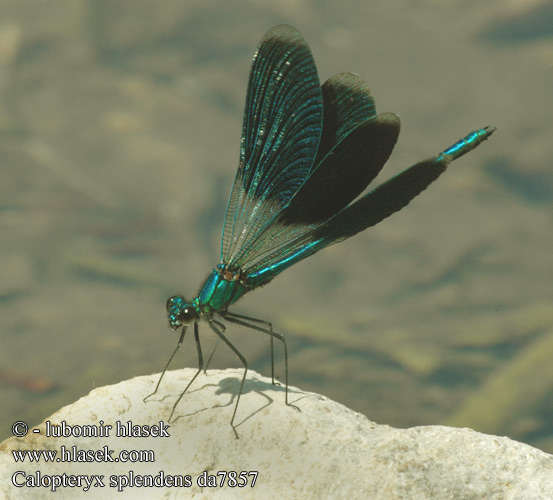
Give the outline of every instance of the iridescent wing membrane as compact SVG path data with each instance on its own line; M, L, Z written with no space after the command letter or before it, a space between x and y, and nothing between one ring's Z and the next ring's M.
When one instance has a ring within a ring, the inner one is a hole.
M245 275L252 287L264 284L288 267L329 245L349 237L377 223L406 205L442 173L454 156L443 154L419 163L386 182L353 203L380 171L392 152L400 130L399 116L391 113L376 114L375 103L368 86L359 76L349 73L338 74L328 80L320 88L315 64L308 44L299 32L290 26L280 25L270 30L261 41L256 51L250 73L244 118L239 166L229 201L222 237L221 260L230 269ZM488 136L490 132L462 148L462 154L473 148Z
M259 44L254 56L248 85L240 151L240 161L228 205L223 232L221 255L222 260L231 269L244 269L246 263L257 260L270 246L267 241L268 234L278 238L272 226L277 216L309 175L319 145L323 119L323 108L319 80L311 52L304 38L294 28L287 26L277 26L268 32Z

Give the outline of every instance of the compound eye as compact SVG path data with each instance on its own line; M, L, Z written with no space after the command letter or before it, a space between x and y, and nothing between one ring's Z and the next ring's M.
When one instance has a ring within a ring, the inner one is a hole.
M197 317L197 313L195 308L193 306L187 305L181 312L180 319L183 324L187 326L191 324Z

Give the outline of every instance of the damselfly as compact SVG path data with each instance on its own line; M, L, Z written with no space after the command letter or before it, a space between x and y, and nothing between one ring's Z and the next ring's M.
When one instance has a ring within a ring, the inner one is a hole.
M229 307L246 293L266 284L287 268L329 245L342 241L379 222L405 206L446 170L449 163L477 147L496 130L493 126L476 130L439 154L416 164L358 198L380 171L390 155L398 137L400 126L399 116L391 113L376 114L375 102L367 84L357 75L350 73L336 74L321 86L309 46L300 33L290 26L282 25L273 28L263 37L255 52L249 78L241 140L239 164L228 204L222 235L221 260L206 279L195 298L188 300L179 295L170 298L166 305L170 328L181 331L178 343L165 368L152 395L156 393L168 367L182 343L188 327L193 324L199 364L198 370L174 404L170 420L177 405L204 366L199 334L199 323L202 319L240 360L244 369L231 421L235 433L234 421L248 368L247 360L225 335L223 320L266 333L271 341L272 380L274 384L273 339L283 344L285 371L285 401L288 406L288 353L284 336L274 331L270 322L229 312Z

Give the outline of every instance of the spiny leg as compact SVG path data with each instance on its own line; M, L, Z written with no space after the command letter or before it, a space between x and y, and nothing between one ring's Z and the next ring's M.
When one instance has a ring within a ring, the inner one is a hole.
M293 407L299 411L301 411L298 407L288 402L288 365L287 344L284 336L281 334L272 330L272 325L265 321L250 317L227 312L221 315L222 317L230 322L244 326L270 335L271 339L275 338L283 342L285 366L285 405ZM263 328L257 324L268 324L271 328ZM274 383L274 377L273 379L273 385Z
M216 342L216 343L211 352L205 365L204 370L204 374L206 374L209 364L210 364L216 350L220 342L220 338L218 336Z
M158 390L162 380L166 372L174 357L179 350L182 344L187 328L186 326L183 326L181 334L179 340L175 349L169 359L159 379L155 389L152 393L146 396L143 400L145 403L147 399L156 394Z
M252 323L256 323L265 326L271 332L270 336L271 350L271 368L272 384L275 385L274 364L274 343L273 328L272 323L267 321L247 316L234 313L228 311L221 315L226 319L233 323L233 319L248 321ZM253 325L252 328L257 329ZM286 350L286 344L285 347Z
M248 365L246 360L242 354L238 350L225 336L223 332L218 327L219 323L210 318L209 324L212 329L217 335L220 339L224 341L227 345L237 356L241 361L244 366L244 373L242 378L241 383L234 410L230 423L236 438L238 439L238 434L234 425L234 421L236 414L240 398L242 393L245 380L248 369Z
M217 339L216 343L211 352L204 368L204 374L206 373L209 365L220 342L220 337L217 337ZM221 330L224 333L226 329L226 326L222 323L214 319L212 319L213 322L217 324L217 325Z
M170 422L173 415L178 404L182 398L203 368L203 359L201 347L199 337L199 329L198 324L196 321L194 324L194 333L198 356L198 369L197 371L180 395L174 404L170 415L168 421Z

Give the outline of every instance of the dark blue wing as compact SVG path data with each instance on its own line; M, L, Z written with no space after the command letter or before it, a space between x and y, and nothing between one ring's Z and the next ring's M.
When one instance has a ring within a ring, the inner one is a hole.
M340 73L327 80L322 86L323 108L323 130L315 164L319 163L330 151L340 141L354 128L360 123L376 115L376 109L374 99L368 86L362 78L352 73Z
M359 76L349 73L332 76L322 87L324 110L323 130L315 164L304 183L264 228L242 246L239 264L241 269L246 275L255 274L287 259L291 255L295 255L306 241L305 235L312 232L317 226L339 212L361 193L381 169L391 153L399 132L399 118L391 113L376 115L374 100L366 83Z
M418 163L385 182L356 201L345 207L327 220L320 223L288 244L286 252L282 251L273 252L258 262L255 268L250 269L249 276L252 285L258 286L268 282L275 276L297 262L330 245L342 241L375 224L406 206L411 200L423 191L446 170L449 163L474 149L485 140L489 138L496 129L491 126L470 133L465 137L438 155Z
M367 84L357 75L350 73L342 73L332 77L322 85L324 111L323 116L323 130L314 168L310 175L279 216L278 222L288 225L295 223L316 223L327 219L348 204L361 193L376 176L390 155L399 133L399 121L396 116L387 114L376 117L376 109L374 99Z
M334 75L322 85L324 113L322 133L316 158L306 179L285 204L277 205L266 199L254 208L270 208L270 217L256 218L244 232L248 236L240 240L235 248L230 263L248 273L256 270L295 251L293 242L344 207L363 191L368 184L378 173L387 159L396 141L399 130L399 122L396 116L389 114L376 117L375 104L369 88L359 76L349 73Z
M474 148L493 133L493 128L481 129L472 133L437 156L417 164L391 179L359 199L354 201L379 172L390 155L399 134L399 117L390 113L377 115L370 90L361 78L349 73L339 74L328 80L320 89L316 70L310 50L304 38L291 26L277 26L268 32L258 46L251 69L246 102L239 166L229 201L223 232L221 258L229 270L239 272L255 287L264 284L288 267L327 246L347 238L377 223L405 206L443 172L449 163Z
M300 33L290 26L280 25L270 30L261 41L254 56L249 79L243 126L239 165L229 201L223 231L221 250L221 259L231 268L240 268L253 257L250 251L252 245L256 242L304 181L312 169L321 137L323 105L319 80L311 52L307 43Z

